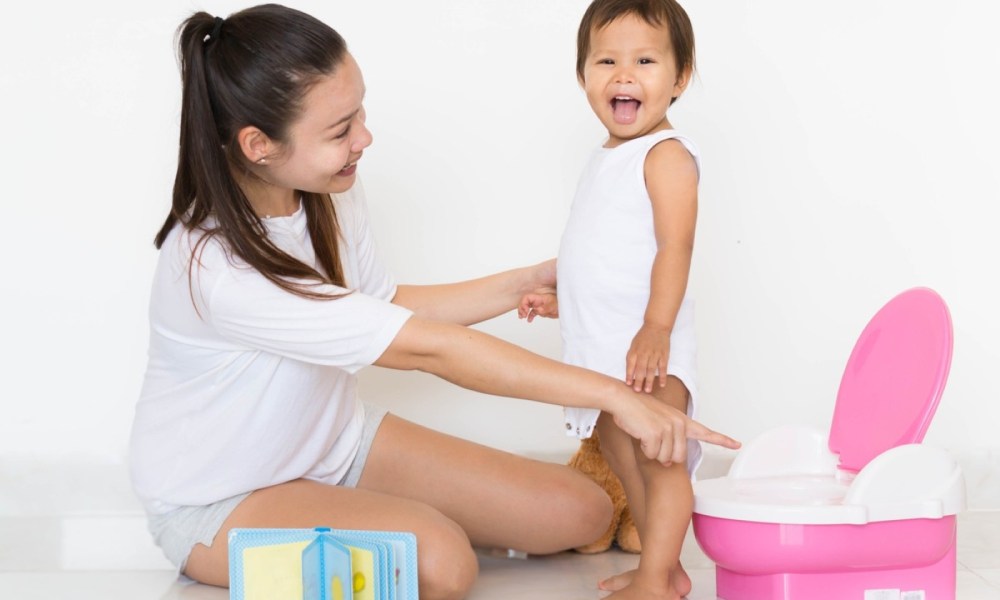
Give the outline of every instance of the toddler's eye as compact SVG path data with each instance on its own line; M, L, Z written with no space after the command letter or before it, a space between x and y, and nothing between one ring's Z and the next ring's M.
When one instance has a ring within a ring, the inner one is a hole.
M607 59L599 59L596 64L609 65L613 65L615 60L606 58Z
M642 58L638 60L638 63L642 65L649 64L653 64L655 61L652 59L646 58Z

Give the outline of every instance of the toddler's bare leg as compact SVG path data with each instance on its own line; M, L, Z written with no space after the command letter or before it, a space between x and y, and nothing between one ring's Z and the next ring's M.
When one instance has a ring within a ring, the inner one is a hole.
M611 467L621 479L642 540L643 549L637 570L614 577L602 582L601 588L618 591L610 597L619 600L630 598L677 598L690 592L690 580L679 564L680 550L690 519L693 502L690 478L685 465L676 463L668 467L646 458L636 442L616 427L610 417L603 415L598 425L604 451ZM670 376L667 387L654 390L655 397L681 410L686 410L688 392L679 380Z

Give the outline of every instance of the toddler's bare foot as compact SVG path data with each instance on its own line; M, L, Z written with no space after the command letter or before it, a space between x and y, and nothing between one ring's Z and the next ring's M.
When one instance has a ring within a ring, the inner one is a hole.
M637 571L634 569L629 571L606 578L598 583L598 588L605 591L618 591L626 587L633 579Z
M671 573L671 581L674 588L681 597L686 597L690 592L692 588L692 583L690 578L679 562L678 563Z
M663 582L662 585L656 586L643 585L643 583L635 579L623 588L607 596L606 600L680 600L681 597L669 582Z
M623 589L629 585L635 577L637 570L632 570L613 576L599 582L598 588L605 591L615 592ZM673 587L681 597L687 596L690 592L692 588L692 583L690 578L679 562L671 572L671 580Z

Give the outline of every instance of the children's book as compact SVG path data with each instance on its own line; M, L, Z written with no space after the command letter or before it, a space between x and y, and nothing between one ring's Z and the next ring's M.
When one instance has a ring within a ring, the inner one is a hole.
M229 535L230 600L418 600L416 536L412 533L320 528L310 529L262 529L236 528Z

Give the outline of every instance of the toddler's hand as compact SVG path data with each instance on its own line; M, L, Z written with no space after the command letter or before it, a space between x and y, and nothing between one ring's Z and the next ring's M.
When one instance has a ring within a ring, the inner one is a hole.
M648 324L644 324L635 336L626 357L625 383L637 391L652 392L654 381L658 375L660 388L666 386L667 368L670 349L670 331L665 328Z
M518 306L518 317L524 319L525 317L530 324L536 316L551 318L558 318L558 301L555 293L531 293L524 296L521 300Z

